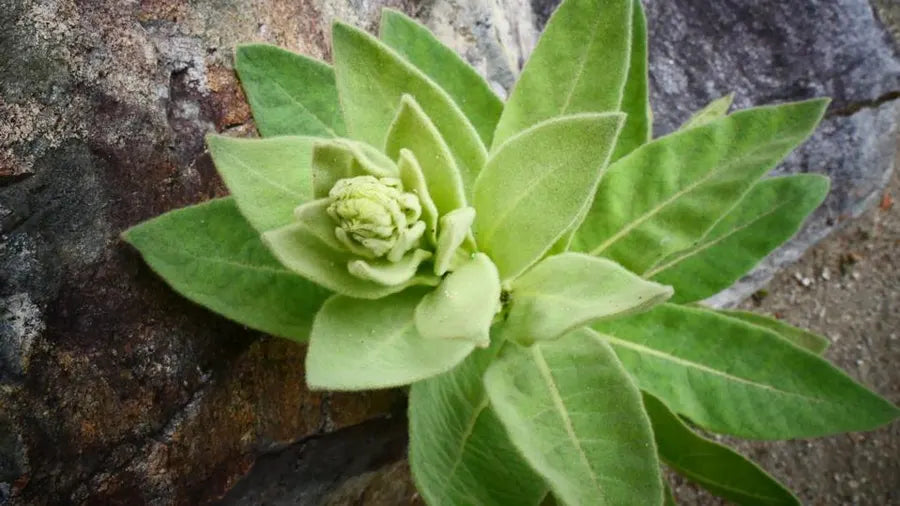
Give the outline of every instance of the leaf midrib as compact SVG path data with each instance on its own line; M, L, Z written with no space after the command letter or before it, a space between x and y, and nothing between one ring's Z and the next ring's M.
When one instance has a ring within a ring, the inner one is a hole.
M681 189L668 198L646 211L640 216L630 222L590 252L589 254L597 256L635 229L661 212L667 207L685 195L693 191L718 175L726 172L735 166L753 159L758 152L770 149L781 144L792 144L795 136L788 136L784 139L779 141L770 141L749 150L736 159L729 162L712 168L696 181ZM770 161L766 159L766 164L771 165Z
M302 202L305 196L277 181L273 180L251 166L247 164L238 157L227 152L222 152L218 155L229 159L246 170L250 175L270 186L279 190L283 193L285 193L297 198Z
M584 46L585 48L579 59L578 69L576 74L572 80L572 85L567 95L559 114L564 116L571 104L571 100L578 85L583 75L590 53L595 41L598 31L598 27L602 20L602 16L598 16L591 29L590 41Z
M549 367L544 358L539 345L535 345L530 348L539 372L544 380L550 394L553 403L559 415L563 422L566 432L578 453L580 459L582 463L587 469L593 485L603 499L602 504L608 504L604 490L600 485L595 474L595 472L584 450L576 433L567 409Z
M477 239L487 244L501 226L514 211L518 208L520 203L533 192L535 187L542 183L546 179L552 175L558 167L562 166L562 163L551 167L539 177L526 186L521 193L496 220L494 226L480 238Z
M645 346L629 341L617 338L610 335L601 333L591 328L587 328L588 331L594 334L596 338L602 340L643 353L656 356L670 362L676 363L682 366L699 370L714 375L722 377L734 382L748 385L752 387L771 391L777 394L800 398L808 402L819 404L829 402L826 400L809 396L804 394L782 390L767 384L757 382L729 374L699 363L688 360Z
M213 257L204 256L188 252L183 250L162 245L162 249L172 255L184 257L197 261L229 266L252 271L263 272L271 274L292 276L301 277L288 270L279 268L249 264ZM148 253L151 256L162 258L160 254Z
M276 89L286 96L289 100L299 107L321 125L322 128L333 137L338 137L335 131L322 119L318 115L314 113L283 86L279 80L273 79L271 82L275 85ZM265 74L265 69L260 69L261 73Z
M755 225L760 221L773 214L782 208L793 202L782 202L762 214L757 216L752 220L740 226L730 229L727 233L708 241L688 250L682 255L675 257L670 261L652 268L643 274L642 276L646 278L650 278L689 258L694 256L744 230Z

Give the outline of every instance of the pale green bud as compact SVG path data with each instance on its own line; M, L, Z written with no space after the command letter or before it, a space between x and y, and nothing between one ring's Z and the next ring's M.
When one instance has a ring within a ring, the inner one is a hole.
M369 258L387 257L392 262L399 261L405 253L417 245L425 230L425 223L419 220L422 212L420 200L416 195L404 192L400 180L392 178L378 178L367 175L338 180L330 191L328 196L334 200L327 209L328 214L338 223L334 235L353 253Z

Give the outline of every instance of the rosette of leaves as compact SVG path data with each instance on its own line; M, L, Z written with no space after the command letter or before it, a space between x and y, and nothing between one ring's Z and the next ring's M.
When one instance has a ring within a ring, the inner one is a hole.
M396 11L383 12L379 39L339 22L332 27L334 67L266 44L239 46L235 63L262 139L209 136L209 151L232 196L171 212L128 230L123 236L182 295L249 327L309 344L305 370L311 389L356 390L409 385L410 459L415 482L428 504L538 505L551 494L561 504L651 505L671 501L659 469L662 463L736 504L797 504L797 499L772 477L739 454L694 432L693 424L711 432L756 439L800 438L871 429L895 419L899 410L822 359L827 339L760 315L710 309L694 304L730 285L797 230L828 193L828 179L809 174L770 178L762 177L813 132L828 103L822 99L729 112L730 96L712 103L671 134L653 140L648 92L645 18L638 0L567 0L557 9L505 104L471 67L421 26Z

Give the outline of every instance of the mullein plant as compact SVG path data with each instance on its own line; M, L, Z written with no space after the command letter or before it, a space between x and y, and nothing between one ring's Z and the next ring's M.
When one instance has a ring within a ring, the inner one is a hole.
M798 504L797 497L752 462L694 430L765 440L815 437L874 428L895 419L899 410L821 358L827 339L759 315L706 308L695 303L727 287L795 232L828 193L829 179L815 174L762 177L813 132L829 102L820 99L728 112L730 96L714 102L668 136L651 139L645 18L639 0L567 0L557 9L505 104L476 72L424 28L397 11L384 10L378 38L339 22L332 26L333 66L266 44L238 46L234 62L262 138L207 137L209 151L232 196L174 210L123 233L155 271L184 296L250 328L309 344L305 368L311 390L353 391L409 385L410 467L421 496L432 505L537 505L549 498L566 505L658 505L672 499L661 473L662 464L736 504Z

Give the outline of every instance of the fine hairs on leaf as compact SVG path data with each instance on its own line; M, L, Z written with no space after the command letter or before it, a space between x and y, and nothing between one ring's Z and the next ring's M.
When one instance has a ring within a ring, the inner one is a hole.
M660 473L662 464L726 500L743 505L797 505L797 498L756 464L693 429L754 439L793 439L872 429L895 420L900 410L822 358L829 339L762 314L705 308L698 303L731 285L792 236L828 195L829 179L812 173L770 178L764 176L814 131L828 106L827 98L730 111L733 94L711 102L668 136L652 139L646 14L640 0L562 0L504 104L476 69L410 16L386 8L377 37L337 21L332 28L333 65L266 44L242 44L235 49L235 66L262 139L208 135L209 153L231 196L175 210L130 228L121 235L172 288L186 298L253 329L308 344L304 367L308 389L346 391L409 387L409 467L420 496L428 505L675 505L674 495Z

